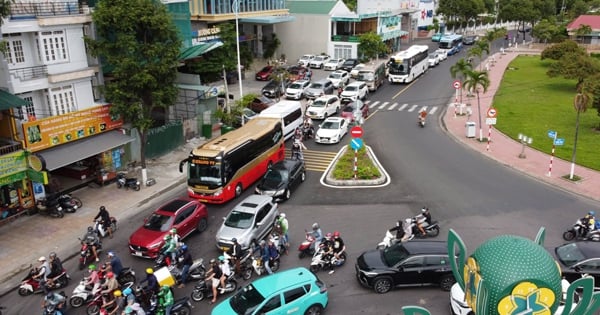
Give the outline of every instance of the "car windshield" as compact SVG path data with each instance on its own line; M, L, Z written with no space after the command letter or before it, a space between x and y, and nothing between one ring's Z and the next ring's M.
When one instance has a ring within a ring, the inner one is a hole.
M326 106L326 102L327 101L318 99L316 100L312 103L311 107L316 107L321 108Z
M267 186L271 186L274 184L276 184L287 181L287 179L288 175L286 171L281 170L269 169L265 175L264 180L264 181Z
M351 60L347 61L342 64L345 66L351 66L355 65L355 62Z
M171 216L167 216L155 213L153 213L146 221L143 227L149 230L164 232L168 231L171 227L173 221L173 217Z
M328 78L337 79L341 78L341 74L339 73L331 73L328 77Z
M227 218L225 222L225 226L234 228L245 229L249 228L252 224L252 223L254 216L252 213L241 212L233 210Z
M298 83L294 83L290 85L290 89L300 89L302 88L302 84Z
M356 86L347 86L344 91L357 91L358 89L358 87Z
M586 258L585 256L578 247L576 243L570 243L556 248L555 252L557 257L563 264L567 266L571 266L582 260Z
M339 122L335 121L325 121L321 126L322 129L339 129Z
M374 79L374 73L371 71L359 71L357 80L360 81L373 81Z
M318 83L312 83L310 87L311 88L316 89L320 89L324 86L322 84Z
M409 257L408 251L400 244L396 244L392 246L387 248L382 251L382 258L384 263L389 267L397 265L400 262L404 260Z
M252 286L254 285L250 284L249 285L240 290L233 296L231 298L229 302L232 309L238 314L250 314L266 299Z
M263 68L260 72L267 72L271 70L271 67L267 66Z
M435 53L431 53L430 55L429 53L429 58L431 59L435 59L436 58L436 54Z
M311 56L309 55L305 55L301 57L300 60L307 60L311 59Z
M350 105L348 106L346 106L343 110L343 112L353 112L354 110L354 106Z

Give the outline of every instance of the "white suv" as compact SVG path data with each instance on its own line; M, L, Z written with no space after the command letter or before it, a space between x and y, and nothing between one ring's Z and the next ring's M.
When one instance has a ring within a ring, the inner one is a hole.
M337 114L340 110L340 102L338 97L334 95L324 95L314 100L306 110L307 116L313 119L324 119L332 115Z
M315 55L309 54L305 54L298 60L298 64L302 66L308 67L310 63L315 57Z
M286 88L285 95L287 99L292 99L299 100L303 98L304 96L304 92L309 85L310 85L310 81L308 80L298 80L292 83Z
M328 62L330 58L329 56L325 55L317 55L319 56L315 56L315 57L309 64L311 68L318 68L320 69L324 67L324 64Z
M347 85L342 92L340 96L343 99L355 101L358 100L362 100L367 96L368 92L368 87L366 83L366 82L359 81L355 81Z
M343 70L337 70L331 73L330 73L328 77L327 78L331 81L332 81L334 87L338 88L338 87L347 85L349 83L350 77L349 73Z

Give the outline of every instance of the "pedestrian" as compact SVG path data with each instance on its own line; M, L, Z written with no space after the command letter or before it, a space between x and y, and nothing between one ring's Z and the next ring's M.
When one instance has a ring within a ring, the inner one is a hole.
M238 242L236 238L232 238L233 245L232 246L230 250L231 253L231 257L233 258L235 268L235 272L238 277L242 275L241 271L241 267L240 265L242 257L243 254L241 245Z
M289 242L289 237L288 232L289 224L285 213L281 213L278 220L278 224L280 228L281 235L281 239L285 248L285 252L286 256L288 254Z

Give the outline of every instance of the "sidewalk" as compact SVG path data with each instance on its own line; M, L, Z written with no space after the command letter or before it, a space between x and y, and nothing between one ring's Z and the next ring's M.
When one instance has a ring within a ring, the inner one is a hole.
M492 129L489 151L487 149L487 141L479 142L479 126L475 126L477 130L475 138L466 138L466 128L467 116L455 116L453 107L449 107L442 119L447 131L458 141L492 159L529 175L534 178L567 191L596 200L600 200L600 172L576 165L574 174L582 178L582 180L574 182L561 177L569 174L571 163L554 157L552 165L551 176L548 176L550 161L550 155L533 149L528 146L525 150L526 158L519 158L522 148L521 143L508 137L496 130ZM508 51L503 55L497 53L492 56L496 62L490 69L489 73L490 85L487 93L480 95L480 106L484 120L488 109L493 102L493 94L497 91L502 79L505 70L510 62L520 54L537 54L538 52L519 47L518 51ZM472 112L470 120L477 123L479 115L476 98L471 98ZM484 121L483 132L484 141L488 134L488 127ZM488 63L489 59L482 62L482 65ZM497 119L502 119L502 112Z

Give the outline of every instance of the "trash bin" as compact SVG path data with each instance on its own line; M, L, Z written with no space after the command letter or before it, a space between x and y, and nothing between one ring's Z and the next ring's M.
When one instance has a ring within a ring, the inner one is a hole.
M466 122L466 137L469 138L474 138L476 135L476 123L471 121L467 121L469 122Z
M212 125L208 124L203 124L202 127L202 136L206 139L211 139L212 137Z

